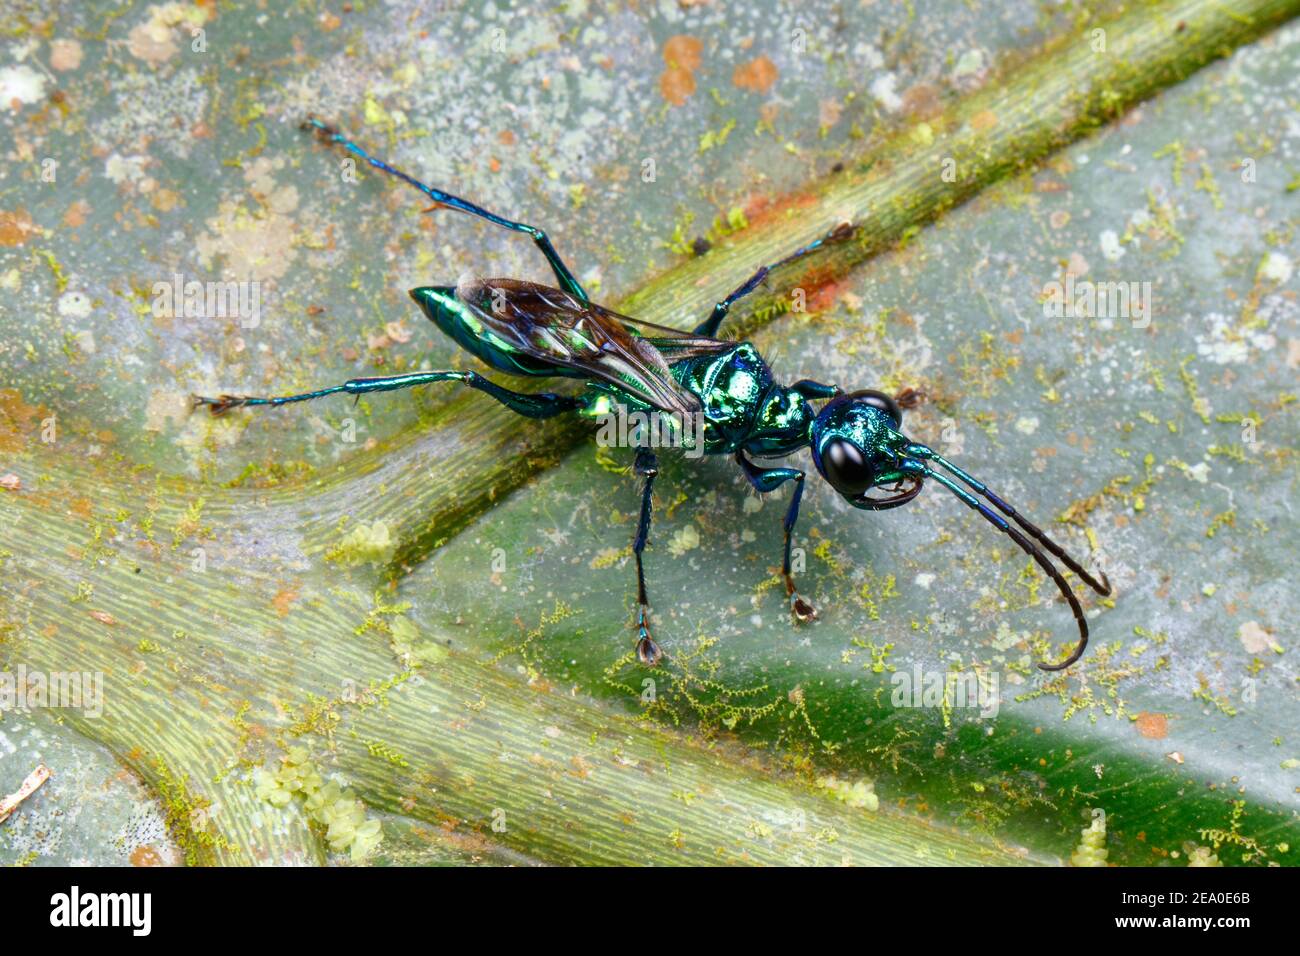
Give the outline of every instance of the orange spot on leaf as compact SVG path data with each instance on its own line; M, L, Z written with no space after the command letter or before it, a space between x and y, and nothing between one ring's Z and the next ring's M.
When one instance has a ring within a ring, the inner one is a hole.
M666 70L660 77L660 89L663 96L668 102L675 106L681 106L693 95L696 89L696 83L693 74L682 68L673 67Z
M1136 725L1139 732L1143 737L1151 739L1164 739L1168 732L1168 720L1164 714L1154 713L1143 711L1137 715Z
M674 106L683 105L694 93L697 87L694 72L700 66L703 47L702 41L689 35L676 35L669 38L665 44L662 53L667 68L660 78L660 90L665 99Z
M21 450L28 440L38 438L38 425L49 413L43 406L27 405L18 390L10 388L0 388L0 452Z
M271 603L279 617L286 617L289 613L292 605L297 599L299 595L297 590L291 589L283 588L277 592Z
M87 201L79 199L70 204L64 214L62 221L64 225L70 228L77 228L84 224L88 215L91 211L91 206Z
M700 65L703 46L702 41L689 35L675 35L667 40L663 49L663 57L666 64L670 67L677 67L693 73Z
M775 64L765 56L761 56L749 62L738 65L733 72L732 82L735 86L753 92L765 94L770 90L775 83L779 72Z
M28 212L20 208L13 211L0 211L0 246L17 246L23 244L36 229Z
M129 858L132 865L139 867L154 867L164 865L161 856L152 846L142 845L132 851Z

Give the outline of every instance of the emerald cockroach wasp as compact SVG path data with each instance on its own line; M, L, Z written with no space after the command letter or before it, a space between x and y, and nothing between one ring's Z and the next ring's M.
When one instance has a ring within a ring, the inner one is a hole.
M816 471L855 508L874 511L896 508L916 498L927 479L938 483L1016 543L1055 582L1077 621L1079 639L1073 652L1061 663L1037 665L1045 671L1063 670L1079 659L1087 646L1088 627L1081 604L1048 552L1101 596L1112 592L1104 572L1098 581L1046 534L976 478L901 432L902 413L917 397L911 390L894 397L873 389L846 392L837 385L805 380L782 386L752 343L715 337L734 303L757 288L773 268L792 262L824 244L850 239L853 231L846 224L770 266L761 267L729 295L691 333L620 315L593 302L541 229L503 217L423 183L371 155L327 124L311 117L301 126L326 143L340 145L376 168L413 186L434 202L531 237L554 272L559 288L513 279L463 279L458 285L417 287L409 293L431 321L467 351L498 372L520 377L581 379L587 384L580 395L514 392L472 371L428 371L361 379L305 393L274 397L195 397L194 402L218 415L236 407L279 406L341 393L356 396L440 382L456 382L486 393L520 415L541 420L564 413L595 414L613 401L630 408L667 414L671 420L700 415L703 454L732 455L753 488L764 493L794 483L785 517L782 574L794 619L801 622L816 618L815 609L796 591L791 571L791 548L806 472L790 466L760 466L750 459L783 458L808 447ZM633 547L637 576L636 651L642 663L655 665L663 654L650 633L648 598L642 558L651 525L652 489L659 468L654 450L641 444L636 448L633 471L642 481L640 514Z

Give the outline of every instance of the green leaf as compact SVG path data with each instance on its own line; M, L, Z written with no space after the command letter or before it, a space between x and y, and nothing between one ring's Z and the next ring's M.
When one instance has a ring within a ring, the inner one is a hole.
M67 11L87 66L60 72L60 98L27 105L12 120L25 156L57 158L58 177L0 195L0 661L5 673L101 675L103 706L3 714L0 795L45 759L55 775L0 826L5 862L748 863L1185 863L1293 863L1295 820L1293 616L1285 583L1295 543L1285 505L1293 480L1295 189L1287 86L1298 40L1292 26L1175 86L1197 69L1289 20L1296 3L1180 1L1033 16L1033 6L948 4L913 23L904 9L854 9L851 36L884 36L880 50L776 50L776 101L705 66L694 101L669 108L645 67L582 65L606 52L586 23L554 10L520 51L464 50L474 11L448 16L462 70L428 69L447 37L412 38L369 9L335 33L299 11L270 27L230 10L205 62L139 44L153 12ZM793 627L777 580L783 495L757 506L729 462L664 459L648 562L656 634L671 656L657 672L632 661L630 544L638 492L617 449L595 449L580 424L519 422L477 396L433 391L214 418L186 410L188 391L293 392L355 377L466 361L449 341L426 340L402 289L473 268L533 276L533 248L441 212L430 217L378 176L341 177L339 160L293 130L321 75L346 75L332 118L428 179L545 227L585 281L628 312L685 326L764 263L848 220L858 236L779 275L735 317L781 374L928 393L906 425L1037 518L1076 553L1098 546L1118 593L1093 615L1094 644L1079 667L1048 681L1032 666L1072 643L1069 617L1012 544L933 489L904 511L862 515L813 481L799 526L800 586L822 611L818 624ZM1042 291L1069 268L1085 280L1152 282L1151 324L1046 317ZM259 279L260 322L155 316L154 286L185 277ZM894 677L983 677L919 707L893 703ZM722 223L709 253L678 262L661 250L675 223ZM518 129L480 129L458 110L519 92ZM981 717L954 694L997 677L997 714ZM643 14L656 48L681 30ZM248 77L247 57L275 65L272 84ZM574 108L561 94L574 57L581 67ZM130 69L99 56L106 41L125 47ZM722 39L735 47L753 31L740 19ZM639 178L644 156L657 158L657 186ZM530 94L545 63L553 99ZM796 286L816 312L787 313ZM809 164L845 169L810 183Z

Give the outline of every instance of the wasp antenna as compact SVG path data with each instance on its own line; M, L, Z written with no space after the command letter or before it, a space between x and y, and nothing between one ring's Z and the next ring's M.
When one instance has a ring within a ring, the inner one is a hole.
M1068 658L1056 664L1037 663L1039 668L1046 671L1062 671L1080 659L1088 646L1089 628L1081 606L1065 578L1044 553L1034 543L1000 515L989 508L946 475L918 462L923 475L939 482L970 507L978 512L991 524L1009 536L1025 553L1029 555L1054 582L1070 606L1079 629L1079 641L1075 649Z
M1026 532L1040 543L1098 594L1108 597L1113 591L1106 574L1099 571L1100 581L1095 578L1043 531L985 485L924 445L912 445L907 451L917 457L933 461L949 471L972 489L992 503L1001 512L1012 519Z

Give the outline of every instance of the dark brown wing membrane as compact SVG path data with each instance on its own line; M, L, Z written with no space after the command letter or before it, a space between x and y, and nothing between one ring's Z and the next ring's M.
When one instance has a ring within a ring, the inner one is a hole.
M656 336L647 336L646 340L663 355L666 361L671 364L680 361L706 355L714 355L735 347L738 343L724 341L701 336L694 336L683 333L679 333L670 337Z
M669 363L700 356L716 354L734 347L736 343L700 335L617 313L599 306L594 306L607 316L640 334L660 352Z
M462 280L456 290L457 298L473 308L480 321L498 338L539 361L584 372L615 385L648 405L672 413L688 416L699 410L698 398L675 383L663 354L650 339L632 333L624 317L596 305L583 303L561 290L516 279ZM686 337L699 348L715 340ZM674 331L655 328L668 336Z

